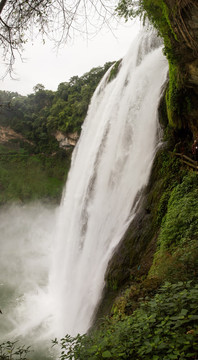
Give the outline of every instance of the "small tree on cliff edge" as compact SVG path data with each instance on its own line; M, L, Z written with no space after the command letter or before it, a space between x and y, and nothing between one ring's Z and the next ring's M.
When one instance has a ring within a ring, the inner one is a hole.
M59 46L67 41L71 37L73 38L78 31L83 35L92 37L100 30L103 25L109 25L114 13L114 9L118 0L0 0L0 47L3 52L3 59L6 66L6 71L5 75L12 74L14 61L17 53L21 56L24 45L28 39L33 37L35 29L41 33L44 39L45 36L55 41L56 45Z

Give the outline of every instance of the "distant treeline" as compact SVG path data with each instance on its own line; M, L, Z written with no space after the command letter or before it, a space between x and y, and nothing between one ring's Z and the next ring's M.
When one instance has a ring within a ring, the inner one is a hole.
M102 67L93 68L92 70L80 77L74 76L67 82L63 82L59 84L57 91L46 90L42 84L37 84L34 88L34 93L26 96L22 96L16 92L0 91L0 126L10 126L12 129L21 134L28 140L34 144L32 151L35 153L52 153L58 149L58 143L53 135L58 130L64 133L76 132L80 133L81 126L86 114L91 97L99 82L112 63L108 62ZM31 146L27 142L26 147Z

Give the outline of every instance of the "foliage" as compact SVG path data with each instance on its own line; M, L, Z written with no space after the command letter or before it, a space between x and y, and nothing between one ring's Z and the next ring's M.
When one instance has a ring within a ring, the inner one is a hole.
M6 105L9 106L11 105L11 100L16 97L20 97L20 95L16 92L4 91L0 91L0 101L1 107L5 107Z
M160 36L164 37L165 44L165 48L170 49L170 35L176 36L172 28L169 17L169 10L164 0L142 0L138 1L132 0L120 0L116 10L119 16L124 16L125 20L139 16L145 20L146 20L146 17L157 30Z
M146 299L136 311L130 316L126 316L121 320L114 317L105 321L102 328L89 335L77 336L73 338L68 336L61 340L62 353L61 354L61 359L96 360L108 358L110 360L120 359L133 360L169 360L174 359L183 360L196 358L198 354L198 343L197 339L198 331L197 314L198 306L197 302L198 294L198 285L194 285L190 282L180 282L175 284L165 283L153 299Z
M192 142L190 136L185 129L184 131L181 130L176 130L169 125L167 125L164 134L164 147L157 154L154 164L153 171L156 177L151 179L154 184L152 184L151 201L152 199L152 208L155 207L155 219L154 221L156 229L160 230L159 229L162 221L167 212L167 210L169 199L174 188L182 183L184 177L189 175L189 172L186 166L182 164L179 158L174 153L186 153L190 158L191 154L191 146ZM159 189L157 185L157 184L159 184Z
M195 210L197 214L197 188L198 182L197 174L189 173L186 167L181 165L180 160L173 154L169 150L173 151L175 144L179 144L185 147L185 151L190 149L187 136L187 132L178 131L167 125L165 140L166 142L157 155L146 194L147 200L144 201L144 206L146 210L146 214L138 224L138 226L135 222L128 233L128 237L134 239L133 242L124 242L124 250L120 248L119 254L108 270L108 286L109 298L106 295L103 307L107 306L105 301L110 298L112 290L115 290L119 300L113 303L113 322L116 316L124 322L124 317L132 313L140 303L145 301L145 296L153 296L163 282L168 280L172 283L191 279L195 282L198 272L198 257L197 236L193 237L194 228L192 228L191 237L187 238L186 233L188 229L189 219ZM163 348L157 354L154 346L148 355L144 354L139 354L137 348L141 347L147 336L141 338L136 349L135 341L137 337L133 332L130 337L130 329L126 327L126 333L129 333L127 340L122 341L128 342L126 348L122 347L122 342L117 339L117 333L112 325L110 320L110 325L106 324L104 328L91 338L90 344L83 339L82 344L76 359L102 359L105 351L110 352L105 354L111 359L164 359L168 360L172 358L179 359L184 359L197 357L196 352L192 353L187 351L182 354L182 350L177 348L177 339L182 333L175 333L170 341L170 353L164 354ZM181 201L181 208L185 225L181 230L180 235L186 237L185 241L165 247L163 252L159 250L161 245L159 241L158 258L155 257L154 271L150 273L148 278L144 268L147 261L144 255L148 250L148 255L151 259L155 251L155 245L152 249L152 244L156 242L159 232L161 223L164 225L166 213L170 211L170 198L180 190L181 190L175 198L175 206L179 208L175 212L172 222L176 224L175 235L177 232L177 224L180 208L179 202ZM137 331L143 332L141 321L137 318L133 318ZM152 322L147 327L148 334L152 334L150 339L154 338L155 330L152 330ZM189 207L185 207L186 195L194 201L188 200ZM160 333L160 342L163 343L163 339L167 334ZM123 286L127 283L128 288L123 296ZM130 348L135 348L135 353L130 353ZM150 240L151 247L145 248ZM127 254L135 253L138 260L132 255ZM122 273L122 281L119 280L120 273ZM177 351L177 355L173 351L174 346ZM150 225L153 231L150 236ZM138 213L138 220L142 216ZM127 256L133 259L128 261ZM110 341L109 338L110 332L112 336ZM189 328L186 332L193 330ZM95 352L90 350L95 348ZM185 145L183 141L185 138ZM135 230L133 233L133 226ZM141 241L143 244L141 248ZM107 345L104 344L105 340Z
M170 189L167 189L162 195L159 202L157 218L157 224L161 224L161 222L166 213L167 209L168 202L170 195Z
M17 341L13 342L8 341L6 342L0 343L0 360L27 360L27 355L30 351L30 347L20 346L17 347Z
M69 82L61 83L58 87L57 93L49 112L47 119L47 127L50 131L57 129L66 133L71 132L80 132L82 123L86 115L88 108L88 106L94 91L99 82L112 63L108 62L103 67L93 68L90 72L86 73L81 77L75 76L72 77Z
M187 172L181 168L181 164L179 159L174 156L167 150L162 150L158 153L157 157L158 163L157 170L158 174L158 178L160 178L161 190L160 197L154 192L153 194L154 188L151 195L155 197L155 199L159 198L156 204L155 221L155 225L158 229L167 211L168 202L172 191L174 187L178 185L182 181L183 177ZM170 134L169 137L170 140ZM158 192L158 187L157 190Z
M66 155L65 152L59 152L53 156L47 156L44 154L28 156L30 155L26 152L7 152L7 149L1 146L0 165L0 204L2 204L11 201L26 201L40 199L60 200L61 195L70 164L70 154Z
M198 251L197 240L192 240L181 248L178 247L173 254L167 251L161 252L157 252L155 256L154 261L149 273L149 279L153 279L153 277L158 279L162 282L167 281L174 283L175 281L179 281L196 280L198 275Z
M169 82L168 87L166 91L166 105L169 124L173 127L180 129L185 126L184 120L183 118L191 112L192 105L190 98L190 91L185 88L183 75L180 68L176 63L169 60Z
M45 90L42 84L38 84L34 87L35 93L27 96L21 96L15 93L0 91L0 103L11 102L9 107L2 106L0 113L0 125L5 126L9 126L34 144L34 147L31 147L30 152L39 153L43 152L49 154L58 151L58 143L53 134L58 130L67 133L76 132L80 133L82 123L86 115L89 103L94 91L100 80L112 63L108 62L102 67L93 68L90 72L86 73L81 77L75 76L70 79L70 81L59 84L58 88L56 92Z
M4 127L10 127L23 137L10 140L4 145L0 146L0 204L10 201L26 201L38 199L50 199L56 201L60 199L62 190L70 164L71 150L66 151L59 148L59 144L55 137L55 132L60 131L66 134L76 132L80 133L82 124L86 114L91 97L100 80L112 63L107 63L102 67L94 68L89 72L80 77L76 76L72 77L69 82L64 82L59 85L56 92L46 90L42 84L37 84L34 88L34 93L27 96L22 96L14 92L0 91L0 102L2 105L0 109L0 125Z
M171 249L177 246L181 246L185 243L195 238L198 234L198 178L196 173L190 173L184 177L183 182L175 187L172 192L168 204L167 213L163 221L159 238L160 249Z
M184 176L182 182L168 188L163 194L160 201L158 211L158 219L160 219L161 225L160 231L157 242L157 251L155 254L153 264L150 270L149 277L156 276L162 280L174 281L194 279L197 275L198 271L198 249L197 245L198 225L198 178L196 173L190 171L187 175Z

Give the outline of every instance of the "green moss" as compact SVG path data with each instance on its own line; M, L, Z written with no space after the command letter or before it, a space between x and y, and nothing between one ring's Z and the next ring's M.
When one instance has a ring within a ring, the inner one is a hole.
M109 276L107 281L107 285L106 283L108 289L111 290L115 291L116 290L118 289L118 284L119 280L113 277L111 279L111 276Z
M164 37L166 46L170 45L170 34L173 35L174 39L177 40L177 37L172 27L170 19L170 13L169 9L166 4L163 0L144 0L143 2L142 0L143 6L143 8L146 13L146 15L154 26L158 31L160 35Z
M169 125L177 129L180 129L186 127L184 120L187 114L189 114L191 110L191 102L189 94L187 90L185 89L184 78L181 74L181 71L178 65L169 61L169 83L166 92L166 102L167 114Z
M157 218L157 224L161 224L161 222L166 213L167 209L168 202L170 195L170 189L167 189L163 194L161 197L160 201L159 202Z
M148 277L151 279L156 278L163 282L168 281L172 283L179 281L187 281L191 280L196 281L198 274L198 248L196 240L191 240L186 244L182 246L182 248L177 247L173 253L171 253L168 251L162 251L164 252L159 251L156 253L154 262L150 270Z
M174 118L175 112L179 111L178 110L178 83L177 76L178 74L177 67L169 62L169 83L168 88L166 92L166 99L167 113L168 117L169 125L174 127L176 125L174 121ZM181 127L181 124L179 124L179 127Z
M149 20L157 30L159 34L164 40L165 50L164 50L168 58L168 59L174 60L174 55L172 49L172 40L177 42L177 37L170 20L171 16L176 13L176 7L171 9L171 15L169 9L164 0L142 0L138 2L134 2L122 0L120 0L117 7L117 12L119 16L123 16L127 21L129 17L130 18L134 18L140 16L145 21L147 17Z
M169 8L163 0L142 0L141 2L143 10L164 41L164 53L168 60L169 64L169 82L166 94L166 102L167 114L169 125L177 129L188 128L188 116L192 111L191 90L185 86L186 80L185 73L181 64L181 58L177 56L178 51L175 50L178 48L178 39L173 27L175 23L174 19L178 16L180 5L175 3L175 7Z
M154 210L153 208L154 216L153 224L156 230L160 227L162 221L167 211L168 203L172 190L176 186L181 182L183 177L186 173L186 169L182 169L180 160L170 152L166 149L159 152L157 156L158 160L158 166L156 170L158 173L158 178L157 183L158 181L159 186L157 186L155 191L155 186L153 186L152 197L151 202L156 205ZM159 188L160 185L160 190Z
M158 247L154 257L154 261L149 273L149 277L156 276L164 281L166 280L173 281L194 279L198 273L198 249L197 245L198 225L198 177L196 173L190 171L183 179L181 183L173 187L170 193L168 193L169 199L167 204L166 191L162 197L162 204L159 205L159 216L164 214L166 212L165 216L159 218L162 222L160 232L158 239ZM166 202L163 208L163 200Z
M161 252L162 251L168 250L172 251L175 247L182 246L190 240L195 238L198 234L198 178L196 173L190 172L187 176L185 176L181 184L177 185L172 191L168 204L167 213L163 221L160 234L158 239Z

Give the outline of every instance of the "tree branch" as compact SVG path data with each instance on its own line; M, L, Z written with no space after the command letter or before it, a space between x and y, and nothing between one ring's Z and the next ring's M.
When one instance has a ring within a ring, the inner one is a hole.
M0 3L0 15L2 11L7 1L8 0L2 0Z

